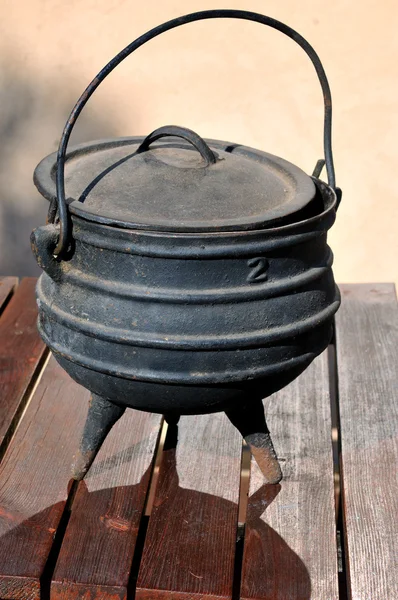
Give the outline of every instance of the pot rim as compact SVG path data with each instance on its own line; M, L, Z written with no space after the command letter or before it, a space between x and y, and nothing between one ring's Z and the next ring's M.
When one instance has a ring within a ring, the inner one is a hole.
M316 189L313 184L314 178L310 176L298 166L285 159L246 145L219 140L207 139L205 141L219 151L225 151L234 155L233 150L237 150L236 154L256 162L265 161L264 168L270 159L272 167L287 173L298 188L297 196L286 204L282 204L268 210L264 206L264 214L256 217L245 215L242 209L242 216L230 220L230 224L218 225L205 224L198 221L198 225L194 227L179 223L173 224L169 227L163 222L154 223L145 219L135 222L117 218L113 216L101 215L79 206L76 198L69 199L68 210L73 215L91 222L124 229L137 231L158 232L162 234L186 234L215 235L238 232L258 231L280 226L291 223L314 199L316 195ZM52 153L40 161L34 172L34 183L40 193L51 202L56 199L56 183L57 153ZM95 140L73 146L67 154L67 161L83 154L89 156L99 151L138 144L143 141L143 136L124 137ZM315 190L310 194L310 186ZM254 185L253 192L257 191ZM305 184L306 179L310 185Z

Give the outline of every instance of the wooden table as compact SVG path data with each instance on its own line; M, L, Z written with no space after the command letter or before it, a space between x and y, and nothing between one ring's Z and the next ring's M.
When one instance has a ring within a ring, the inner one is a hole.
M85 480L77 486L70 481L70 465L78 444L87 409L88 393L72 381L58 366L39 339L35 325L34 279L5 278L0 283L0 358L1 371L0 436L0 599L115 600L122 598L145 600L253 599L260 600L398 600L397 527L398 514L397 319L398 314L394 287L389 284L342 285L343 304L336 321L336 342L295 382L263 403L284 474L282 485L265 485L255 463L251 465L249 498L242 440L223 414L181 418L177 446L170 432L165 441L166 427L160 416L128 410L110 434Z

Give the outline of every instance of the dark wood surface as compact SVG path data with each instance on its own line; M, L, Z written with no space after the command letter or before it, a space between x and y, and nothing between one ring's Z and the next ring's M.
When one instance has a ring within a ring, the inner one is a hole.
M19 427L0 466L0 599L40 599L39 580L43 573L66 502L72 458L78 444L87 410L89 394L71 380L51 357Z
M1 316L0 323L0 457L4 450L4 446L8 441L27 400L32 379L45 351L45 347L38 334L36 325L37 309L34 290L36 281L34 278L27 278L22 281L9 301Z
M264 402L267 419L284 475L281 485L266 485L256 464L252 459L242 575L241 598L245 600L334 600L338 598L338 583L334 502L333 461L332 456L328 361L326 351L294 382Z
M170 435L167 439L158 483L141 563L137 586L136 600L143 600L205 598L209 600L225 598L231 598L237 529L242 438L223 413L216 414L181 418L178 430L178 442L176 451Z
M0 314L11 296L15 290L18 284L18 277L0 277Z
M341 458L343 477L343 495L347 568L351 590L351 597L356 600L386 600L398 598L398 353L398 312L394 286L386 284L342 285L342 306L337 318L337 360L338 368L341 444Z
M161 418L129 410L114 428L85 480L77 488L70 483L70 468L86 416L89 394L70 379L51 358L46 365L46 355L35 329L34 280L2 279L0 285L0 368L0 423L6 433L2 448L6 451L0 465L0 600L159 600L315 600L394 600L398 598L397 531L398 498L397 387L397 307L392 285L365 285L343 286L343 304L337 318L338 414L340 418L342 493L345 526L342 544L346 559L337 583L337 552L333 495L329 379L335 380L334 366L321 355L299 379L264 403L268 422L285 475L280 486L265 485L256 464L252 464L245 540L236 544L242 440L223 414L182 418L177 447L171 428L161 459L156 490L152 479L153 508L149 518L143 516ZM245 515L245 501L240 497L240 516Z
M55 571L51 588L51 598L55 600L77 598L87 593L91 600L103 598L125 598L137 540L137 536L149 484L152 464L161 424L161 416L132 410L127 410L108 436L85 479L79 486Z

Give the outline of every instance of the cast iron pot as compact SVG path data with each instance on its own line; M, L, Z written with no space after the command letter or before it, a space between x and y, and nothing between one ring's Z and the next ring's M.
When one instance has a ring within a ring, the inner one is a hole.
M80 480L88 469L108 431L127 407L166 414L169 424L176 424L180 415L225 411L249 444L268 481L280 481L281 473L267 428L261 400L293 381L326 347L331 339L333 318L341 300L332 275L332 253L327 244L327 231L333 224L341 192L335 185L331 143L331 102L328 82L318 57L306 41L287 26L268 17L243 11L223 10L194 13L159 26L129 45L99 73L76 104L64 129L58 153L45 158L36 169L34 179L39 190L50 202L48 224L32 232L32 248L44 272L37 285L40 334L62 367L93 394L81 447L74 466L74 476ZM119 138L81 145L66 151L70 133L86 101L110 71L139 46L163 32L184 23L212 17L232 17L256 21L274 27L295 40L309 54L319 76L325 99L324 143L328 185L318 178L324 162L319 160L312 178L284 159L250 148L221 141L205 140L186 128L166 126L144 137Z

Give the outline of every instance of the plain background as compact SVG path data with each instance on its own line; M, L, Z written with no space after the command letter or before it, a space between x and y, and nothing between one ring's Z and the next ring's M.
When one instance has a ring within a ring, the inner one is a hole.
M398 281L397 256L397 178L398 6L394 0L275 1L245 0L144 0L2 0L0 4L0 274L26 275L39 273L29 249L29 230L45 221L47 205L32 185L32 171L41 158L56 149L65 120L79 95L102 66L128 43L157 24L188 12L213 8L244 8L273 16L298 30L316 49L328 74L334 101L334 146L337 182L343 190L343 201L329 239L335 255L335 275L338 282ZM75 142L110 136L145 134L164 124L176 124L195 129L200 135L246 144L284 157L310 173L322 152L322 95L312 66L302 50L283 35L259 24L228 20L217 20L187 25L155 39L127 59L96 92L76 126Z

